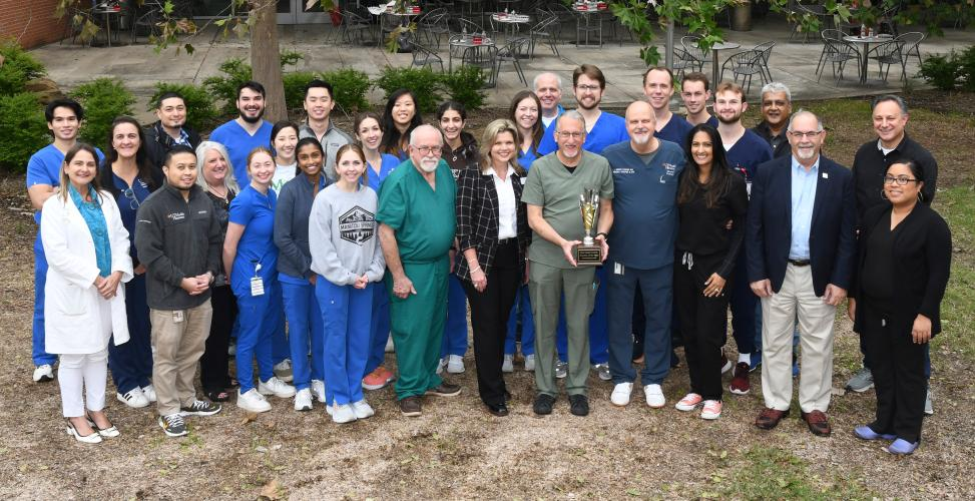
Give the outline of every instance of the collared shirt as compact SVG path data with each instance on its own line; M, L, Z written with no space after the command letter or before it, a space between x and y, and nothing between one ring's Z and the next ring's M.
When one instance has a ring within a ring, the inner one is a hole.
M515 238L517 235L517 206L512 179L515 170L509 164L505 179L501 179L493 168L489 169L494 182L498 198L498 224L499 230L498 239L502 240L510 238Z
M180 128L180 135L178 139L173 140L174 144L188 147L193 148L192 144L191 144L189 135L184 128Z
M773 158L779 158L784 156L791 155L791 147L788 141L787 134L785 128L777 135L773 134L770 127L767 122L763 121L751 129L768 143L771 147L773 151Z
M869 208L879 204L887 203L881 196L883 189L883 179L891 161L898 157L906 157L914 160L922 172L925 181L921 192L921 202L930 205L935 196L938 172L938 165L931 153L906 134L894 149L886 154L878 140L871 140L860 146L855 155L852 168L857 213L859 220Z
M810 258L809 240L819 172L819 157L809 171L799 163L793 155L791 163L792 174L791 179L792 220L791 231L791 243L789 255L789 259L806 260Z

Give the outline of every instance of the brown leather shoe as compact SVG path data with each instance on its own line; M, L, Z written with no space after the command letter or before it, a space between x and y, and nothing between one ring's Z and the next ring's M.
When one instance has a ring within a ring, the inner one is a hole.
M789 410L781 411L769 408L765 408L756 419L755 426L764 430L770 430L776 427L782 419L788 416Z
M820 411L816 410L809 413L802 412L801 417L807 424L810 431L817 436L826 437L830 436L831 430L827 415Z
M407 397L399 401L400 408L403 415L409 417L416 417L420 416L422 412L421 401L419 397L411 396L412 397Z
M454 384L444 381L440 385L435 388L426 391L425 395L445 397L451 397L459 395L461 393L461 389L460 385Z

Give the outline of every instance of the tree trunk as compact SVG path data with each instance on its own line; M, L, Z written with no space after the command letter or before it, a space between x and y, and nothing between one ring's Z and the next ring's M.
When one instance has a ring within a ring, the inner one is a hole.
M288 113L285 100L280 61L280 49L277 33L276 10L276 0L250 0L251 12L256 18L251 33L251 63L254 80L261 83L266 88L266 98L265 119L273 123L280 120L286 120Z

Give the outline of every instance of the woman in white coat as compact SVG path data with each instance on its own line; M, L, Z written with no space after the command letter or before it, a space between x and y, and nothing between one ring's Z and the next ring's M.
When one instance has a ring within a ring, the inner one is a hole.
M119 433L104 413L107 372L107 347L113 332L116 345L129 340L122 282L131 281L133 270L129 250L128 233L124 227L114 197L98 189L96 154L91 146L79 143L66 153L61 173L60 192L46 200L42 212L41 229L44 248L49 264L45 297L46 325L46 352L60 355L59 381L62 398L63 415L67 420L67 433L80 442L99 443L103 437L116 437Z

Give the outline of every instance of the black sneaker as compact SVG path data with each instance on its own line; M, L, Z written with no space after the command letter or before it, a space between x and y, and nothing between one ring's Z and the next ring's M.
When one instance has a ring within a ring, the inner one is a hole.
M416 417L422 415L422 405L419 397L411 396L412 397L407 397L399 401L400 408L403 415L409 417Z
M587 416L589 413L589 409L588 398L584 395L569 395L570 413L577 416Z
M459 395L461 393L461 389L460 385L453 384L443 381L440 385L435 388L426 391L424 395L428 395L444 397L451 397Z
M178 437L187 435L188 433L185 423L182 417L178 412L167 416L160 416L158 420L160 426L168 437Z
M185 416L211 416L218 413L222 410L222 406L203 400L196 400L188 407L181 407L179 415Z
M534 413L538 415L548 415L552 413L555 397L545 394L538 394L535 399L533 406Z

